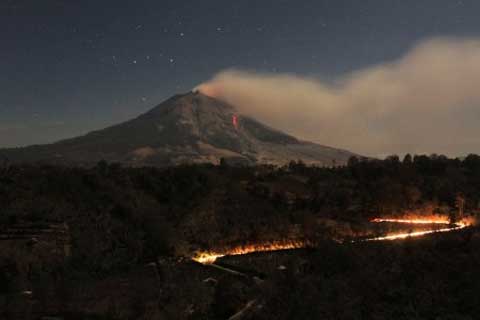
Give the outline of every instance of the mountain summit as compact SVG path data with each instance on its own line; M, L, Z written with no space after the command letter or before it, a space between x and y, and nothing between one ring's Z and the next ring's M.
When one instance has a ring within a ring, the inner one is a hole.
M60 141L52 144L0 150L0 154L4 155L12 162L39 162L73 164L91 164L103 160L135 166L164 166L185 163L219 163L221 159L230 162L246 164L264 163L281 165L293 160L301 160L308 164L325 165L344 164L353 153L304 141L267 126L250 117L239 114L234 107L221 101L197 92L190 92L186 94L174 96L147 112L129 121L100 130L91 132L83 136Z

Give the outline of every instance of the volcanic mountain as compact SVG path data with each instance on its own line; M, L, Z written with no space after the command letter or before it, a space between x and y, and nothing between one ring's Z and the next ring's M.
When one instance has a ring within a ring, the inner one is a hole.
M285 164L292 160L301 160L307 164L324 165L345 164L352 153L346 151L299 140L292 136L267 126L250 117L240 115L234 107L214 98L195 92L190 92L186 94L173 96L156 107L132 120L84 135L50 144L0 150L0 154L6 157L11 162L40 162L44 163L88 165L103 160L134 166L165 166L186 163L218 163L223 159L227 162L239 164Z

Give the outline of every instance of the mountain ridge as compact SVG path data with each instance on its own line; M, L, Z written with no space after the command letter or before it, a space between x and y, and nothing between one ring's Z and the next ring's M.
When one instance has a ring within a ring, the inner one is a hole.
M283 165L292 160L301 160L308 164L328 166L347 163L349 156L356 155L348 151L300 140L286 133L263 124L253 118L241 114L232 106L224 102L197 92L190 92L173 96L146 112L130 120L79 136L44 145L36 145L18 148L0 149L0 153L14 163L32 162L86 165L103 160L134 166L166 166L187 163L211 163L218 164L223 159L233 163L250 164L268 164Z

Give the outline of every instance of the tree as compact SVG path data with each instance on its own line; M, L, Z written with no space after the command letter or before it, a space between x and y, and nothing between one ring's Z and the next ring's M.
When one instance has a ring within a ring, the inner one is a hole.
M359 159L355 156L351 156L348 161L348 167L354 167L358 165L359 161Z
M396 165L400 163L399 157L396 155L392 155L388 156L386 159L385 158L386 162L391 163Z
M456 202L456 206L458 209L458 219L462 219L464 216L465 198L462 194L457 194L455 204Z
M220 158L220 163L219 163L221 167L227 167L228 165L227 160L223 157Z
M403 164L406 165L411 165L413 163L412 158L413 157L409 154L406 154L403 160Z

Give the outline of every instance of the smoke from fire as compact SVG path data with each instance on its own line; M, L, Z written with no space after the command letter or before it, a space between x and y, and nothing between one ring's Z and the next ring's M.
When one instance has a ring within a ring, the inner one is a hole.
M237 70L227 70L218 74L211 80L196 87L203 93L224 100L237 107L241 113L249 115L302 138L329 145L345 148L365 155L378 156L396 153L441 153L454 156L480 151L480 145L478 120L480 116L480 39L436 38L418 44L402 57L395 61L376 65L354 72L328 83L312 78L306 78L288 74L281 75L263 74Z

